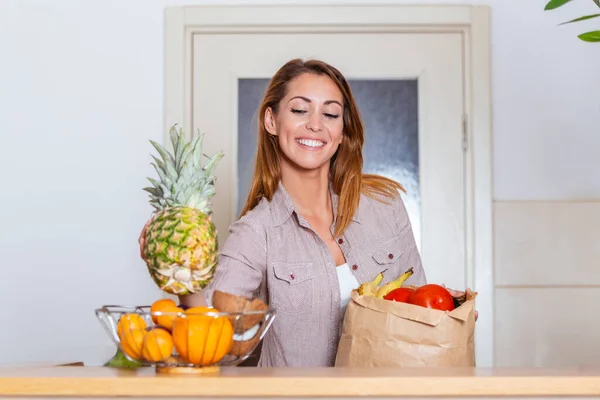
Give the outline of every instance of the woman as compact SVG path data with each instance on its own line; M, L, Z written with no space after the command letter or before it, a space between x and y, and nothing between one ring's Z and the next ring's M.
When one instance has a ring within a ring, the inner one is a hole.
M364 130L359 112L347 81L337 69L321 61L304 61L296 59L283 65L270 82L259 111L258 150L253 182L240 219L232 224L229 237L221 249L216 276L203 295L197 294L180 298L183 305L192 306L210 302L214 289L247 297L260 297L276 310L277 316L263 343L259 366L330 366L334 364L343 316L352 290L386 269L384 282L394 279L412 266L414 273L406 284L423 285L426 280L408 216L400 195L401 185L385 177L362 174Z

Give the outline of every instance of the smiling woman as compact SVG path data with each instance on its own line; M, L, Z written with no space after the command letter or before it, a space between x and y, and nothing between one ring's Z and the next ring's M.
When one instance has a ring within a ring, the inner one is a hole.
M363 282L369 281L383 269L387 270L383 283L393 279L412 267L414 272L407 284L422 285L426 282L410 221L399 191L403 189L400 184L385 177L363 173L364 127L350 87L344 76L335 67L320 61L295 59L282 66L269 83L259 109L258 146L253 180L239 220L231 225L229 235L219 254L219 266L212 282L203 295L181 296L184 305L211 304L215 290L249 298L257 295L277 311L277 317L263 343L259 366L330 366L334 364L340 332L340 325L351 290Z

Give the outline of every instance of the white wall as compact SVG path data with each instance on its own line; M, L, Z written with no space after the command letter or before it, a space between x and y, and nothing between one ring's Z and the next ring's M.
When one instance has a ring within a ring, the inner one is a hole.
M164 5L203 3L198 1L110 0L3 0L0 4L0 137L2 182L0 192L0 319L4 324L0 352L0 363L40 360L72 360L95 354L92 349L105 348L100 357L112 353L109 341L95 319L93 309L107 303L147 304L159 295L139 257L136 240L140 229L151 211L144 188L153 171L149 164L151 148L148 139L162 139L163 48L162 13ZM600 146L600 71L600 45L584 44L575 35L595 25L593 20L577 25L557 27L558 22L595 11L592 2L576 2L551 13L542 11L546 0L493 0L472 2L492 5L492 30L494 138L494 195L497 200L540 199L560 200L600 198L599 150ZM428 3L459 3L435 0Z

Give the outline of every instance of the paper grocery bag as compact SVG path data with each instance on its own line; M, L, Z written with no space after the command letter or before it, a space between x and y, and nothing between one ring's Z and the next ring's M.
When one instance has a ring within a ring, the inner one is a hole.
M450 312L431 309L406 303L384 300L369 296L361 296L354 290L345 313L335 366L354 367L475 367L474 347L475 311L475 292L467 290L465 302Z

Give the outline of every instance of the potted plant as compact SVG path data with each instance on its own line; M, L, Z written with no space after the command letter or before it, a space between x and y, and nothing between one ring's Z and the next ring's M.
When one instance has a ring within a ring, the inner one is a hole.
M596 31L591 31L580 34L578 38L586 42L600 42L600 30L594 30ZM553 10L562 6L572 1L573 0L551 0L546 4L545 9L546 11ZM595 18L600 17L600 13L596 13L580 17L561 23L560 25L583 21ZM595 5L600 9L600 0L592 0Z

